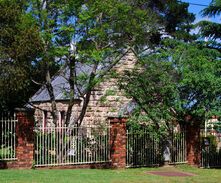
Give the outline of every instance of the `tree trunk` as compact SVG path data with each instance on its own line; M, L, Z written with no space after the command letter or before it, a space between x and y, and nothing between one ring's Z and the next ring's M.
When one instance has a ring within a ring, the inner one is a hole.
M186 126L187 136L186 141L187 139L187 160L189 165L198 166L200 165L201 154L200 143L200 122L198 121L192 121L194 120L187 122Z
M51 83L51 77L49 71L47 71L46 76L46 85L49 95L51 102L51 110L52 108L51 112L53 120L54 125L57 126L57 110L55 98L52 84Z
M76 76L76 60L74 56L71 56L69 66L70 75L69 76L70 93L70 97L68 107L66 114L66 118L65 123L68 127L71 123L72 124L70 121L72 113L72 109L74 105L75 96L75 92ZM75 121L72 123L76 123Z

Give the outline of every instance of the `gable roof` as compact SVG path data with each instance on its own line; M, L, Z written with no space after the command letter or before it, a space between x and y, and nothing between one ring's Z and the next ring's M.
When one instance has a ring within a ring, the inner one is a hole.
M67 99L67 96L65 95L65 91L70 89L69 88L68 83L65 78L59 75L55 77L54 78L52 81L53 91L54 89L55 100L63 100ZM50 101L50 99L49 94L45 85L37 91L30 99L29 101L32 102L43 102Z
M53 89L55 97L55 100L67 100L69 99L70 87L68 80L70 74L68 68L62 68L58 73L58 74L53 77L51 82ZM50 97L48 91L45 84L30 98L29 102L43 102L50 101ZM92 66L84 65L80 63L77 63L76 70L77 73L76 74L78 75L86 73L90 73L92 70ZM76 87L75 90L75 98L78 99L79 99L79 92ZM84 90L83 86L79 86L80 91L83 92Z

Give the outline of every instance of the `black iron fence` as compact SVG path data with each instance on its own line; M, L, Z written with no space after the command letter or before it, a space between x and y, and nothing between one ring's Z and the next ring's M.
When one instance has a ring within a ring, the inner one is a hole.
M170 136L164 137L156 135L151 135L151 133L147 131L143 130L142 130L138 132L127 132L127 158L126 162L128 167L132 167L153 166L158 166L162 164L164 164L164 162L175 164L180 163L186 163L186 137L185 132L175 133Z

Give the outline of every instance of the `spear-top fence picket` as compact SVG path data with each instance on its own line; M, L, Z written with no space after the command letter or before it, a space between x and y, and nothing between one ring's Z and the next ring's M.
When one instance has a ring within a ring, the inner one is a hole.
M139 132L131 132L127 131L127 156L126 163L128 167L134 167L151 166L155 166L161 164L162 160L162 152L160 149L160 141L154 135L150 135L149 132L145 131Z
M187 163L186 158L187 160L186 138L185 132L174 133L171 135L167 137L163 137L151 134L150 132L145 130L138 131L140 132L127 131L127 157L126 162L128 167L132 167L153 166L158 166L164 163L165 159L165 156L168 155L168 159L169 159L168 163L171 164Z
M186 132L184 131L182 132L173 133L170 138L171 144L170 150L171 155L171 159L169 163L173 164L186 163L187 163L187 151Z
M91 126L71 127L61 126L55 127L48 123L46 127L40 126L34 128L34 132L29 130L33 128L34 121L25 112L24 115L18 116L18 121L15 115L0 115L0 162L6 162L4 160L17 160L16 166L24 165L27 167L31 167L33 163L35 167L50 166L55 166L105 163L115 159L120 160L126 155L125 159L127 166L131 167L142 166L152 166L159 165L164 162L165 146L170 148L170 159L169 163L186 163L187 156L186 139L185 132L179 133L174 133L172 137L168 136L163 138L159 136L151 135L151 132L146 131L139 133L127 132L127 136L121 139L123 146L127 144L127 149L123 148L124 153L120 154L122 150L119 144L119 139L115 139L115 131L112 125L116 125L118 133L126 136L126 132L123 125L120 126L118 123L114 122L110 124L112 127L110 131L110 126ZM220 151L218 155L212 155L208 150L209 154L206 152L202 152L202 167L216 167L220 165ZM16 130L19 139L17 143L16 136ZM33 149L34 151L34 163L33 162ZM113 151L117 147L119 151ZM27 166L27 157L29 158ZM35 138L33 142L33 134ZM23 153L26 155L23 158ZM16 149L17 151L17 158L16 155ZM26 133L21 133L25 131Z
M1 114L0 115L0 160L15 160L16 158L16 125L17 121L16 116L15 114L3 113Z
M99 163L108 162L110 158L109 141L109 127L99 127L84 126L80 127L36 127L34 131L35 131L35 167L48 166L56 166L82 164Z

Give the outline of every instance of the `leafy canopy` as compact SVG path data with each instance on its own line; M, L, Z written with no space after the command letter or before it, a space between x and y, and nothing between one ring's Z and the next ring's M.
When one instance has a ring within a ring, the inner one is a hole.
M131 47L135 49L138 53L150 47L153 48L158 45L163 34L169 34L175 38L178 37L184 40L190 40L189 34L180 34L183 32L189 32L190 28L190 23L194 19L193 14L187 13L188 3L180 3L175 0L150 0L146 1L142 0L126 0L122 1L116 0L107 1L97 0L79 1L81 0L35 0L19 1L11 0L9 1L1 0L2 19L1 24L1 59L5 61L1 63L3 79L1 81L2 94L2 98L7 98L6 104L14 101L15 96L21 97L16 104L27 101L28 96L26 90L30 93L30 79L36 83L42 84L46 83L47 88L53 105L52 109L56 112L55 99L51 85L51 81L52 77L57 70L61 68L69 68L70 76L66 78L70 85L70 91L67 95L70 99L70 111L73 104L75 88L83 85L86 90L87 96L83 93L81 97L85 101L84 106L87 106L91 91L106 73L99 69L105 67L108 71L115 64L125 48ZM87 65L92 68L93 72L85 72L77 77L77 69L78 64Z
M13 0L0 0L0 12L1 10L0 19L0 81L0 109L5 108L13 108L17 106L21 106L29 98L32 87L30 87L30 83L31 85L30 76L35 72L34 66L32 63L33 59L35 59L42 50L42 46L38 28L33 18L23 10L24 4L20 2Z
M121 80L121 88L123 88L127 95L133 98L138 105L138 115L142 111L154 122L157 124L161 121L166 121L177 120L181 122L186 120L186 116L191 116L201 122L205 119L205 116L210 116L216 114L220 114L221 101L221 80L220 73L221 75L220 53L214 50L208 49L196 44L189 44L173 40L164 40L163 44L166 48L159 49L157 53L154 53L150 56L144 56L141 60L136 69L131 72L127 72L125 76Z
M201 36L209 38L209 46L216 48L220 51L221 45L220 47L221 31L221 24L218 22L216 22L206 21L205 20L200 22L199 21L198 25L200 29ZM221 0L212 0L209 6L202 11L202 16L207 17L215 17L220 15L221 11Z
M109 1L97 0L80 1L64 0L59 1L53 0L28 0L28 10L35 18L38 24L44 45L44 49L38 63L45 71L45 81L52 105L52 112L55 119L56 117L56 103L51 82L52 70L56 65L67 68L70 75L66 78L70 86L70 90L66 95L70 98L66 118L68 124L75 98L75 88L80 93L82 101L82 108L80 116L76 118L76 121L82 121L84 115L89 101L92 89L94 88L119 60L118 60L127 48L133 48L138 52L149 47L154 47L160 42L162 34L166 32L176 37L174 33L178 27L180 31L187 29L186 25L193 19L192 15L188 13L187 9L188 5L184 3L179 3L175 0L160 0L156 1L150 0L146 1L142 0L130 1L132 0L113 0ZM90 67L92 71L84 72L79 75L77 69L80 65L86 67ZM83 85L84 93L81 89Z

